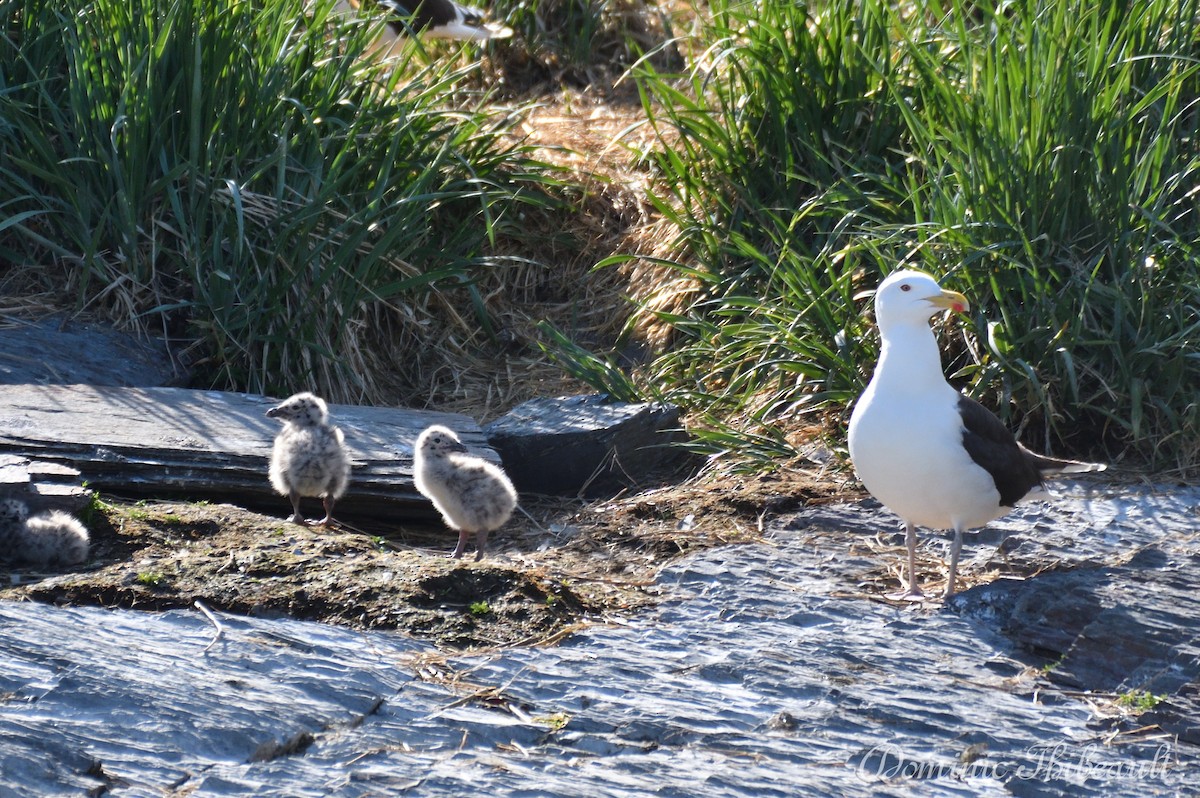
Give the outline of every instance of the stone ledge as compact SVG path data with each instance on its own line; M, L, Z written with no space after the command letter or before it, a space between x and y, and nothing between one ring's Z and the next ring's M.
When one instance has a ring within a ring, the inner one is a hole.
M21 495L35 510L54 505L75 512L88 494L80 485L124 495L234 499L255 506L278 504L266 481L266 461L277 426L261 416L270 399L253 395L163 387L182 378L164 343L147 341L105 325L55 318L9 321L0 328L0 440L0 495ZM332 406L333 421L343 427L355 458L353 481L343 509L352 515L406 514L429 509L411 484L412 442L423 427L436 422L453 426L482 457L502 461L520 493L594 498L613 495L644 482L653 473L683 465L691 455L674 445L687 437L679 427L680 409L661 403L622 403L597 395L531 399L485 427L485 434L466 416L403 409Z
M617 403L604 394L585 395L529 400L483 428L489 444L496 450L519 492L546 495L582 496L590 498L614 494L638 484L651 472L681 464L688 454L676 445L687 437L679 427L680 409L663 403Z

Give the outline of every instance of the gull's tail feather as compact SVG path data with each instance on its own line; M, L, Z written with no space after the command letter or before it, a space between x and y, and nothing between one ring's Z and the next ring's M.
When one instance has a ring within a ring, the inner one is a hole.
M428 38L445 38L450 39L483 41L510 38L513 34L513 30L507 26L490 22L474 25L460 21L455 21L441 27L428 29L425 34Z
M1107 464L1099 463L1072 462L1062 468L1055 473L1069 474L1078 473L1101 472L1107 470Z
M1103 463L1094 463L1049 457L1041 455L1034 455L1035 465L1043 476L1100 472L1107 470L1108 465Z

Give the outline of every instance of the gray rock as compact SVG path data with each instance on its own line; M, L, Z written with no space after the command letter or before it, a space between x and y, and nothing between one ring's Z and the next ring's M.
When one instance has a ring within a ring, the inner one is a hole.
M1024 596L1027 617L1081 569L1097 569L1094 607L1076 622L1075 646L1107 611L1136 604L1155 644L1145 652L1170 666L1195 667L1182 659L1198 624L1190 602L1173 610L1199 556L1193 513L1200 491L1169 494L1075 498L1019 516L1014 529L1038 517L1061 568L966 591L947 606L894 607L863 594L854 577L856 565L885 556L862 545L892 518L860 504L838 510L854 527L801 519L769 529L766 542L707 550L662 569L664 604L617 623L596 623L554 647L520 647L431 660L462 680L416 679L432 648L397 633L360 633L323 624L224 616L222 637L199 612L145 613L0 602L0 796L102 793L116 796L267 795L360 798L365 795L538 796L587 794L596 798L818 796L924 798L975 796L1194 796L1200 752L1185 732L1196 725L1196 688L1189 680L1159 708L1186 728L1179 736L1138 729L1163 720L1148 713L1131 720L1115 741L1113 720L1015 660L1023 649L1005 629ZM1166 555L1129 557L1149 545ZM975 547L974 568L991 554Z
M266 462L279 425L263 415L273 400L253 395L174 388L132 388L77 385L0 385L0 403L9 410L0 420L0 456L14 462L55 464L86 480L91 488L123 494L231 499L252 507L274 507L280 505L265 477ZM434 423L453 427L473 451L493 462L501 460L519 491L552 495L609 495L643 480L654 470L677 466L689 456L671 443L681 441L678 408L655 404L614 403L597 395L528 401L488 426L485 433L467 416L429 411L335 405L331 410L333 422L342 428L354 459L349 494L338 510L359 517L394 517L397 512L420 518L433 517L432 506L412 486L412 445L421 430ZM37 481L15 467L9 469L9 483L24 485ZM58 477L40 482L65 484L71 479Z
M1140 693L1162 700L1152 716L1159 727L1193 744L1200 744L1200 718L1196 700L1200 690L1200 641L1197 637L1200 602L1195 586L1200 583L1200 552L1174 556L1160 544L1149 544L1125 562L1046 574L1035 580L1004 580L965 592L958 603L967 614L981 604L989 607L1001 632L1013 640L1021 651L1034 656L1033 664L1044 666L1046 677L1055 684L1098 695L1133 696Z
M675 445L687 437L679 428L679 408L661 403L625 403L613 401L605 394L583 396L531 399L484 427L488 442L499 454L507 472L520 493L595 497L613 494L638 483L656 469L678 466L688 455Z
M279 424L264 414L277 400L257 395L176 388L130 388L75 385L0 385L0 456L55 463L76 470L92 489L126 495L161 497L181 496L229 501L265 509L286 507L267 481L268 460ZM458 414L390 408L335 405L331 409L332 421L343 429L354 463L349 494L338 509L348 517L434 518L433 505L415 489L412 479L413 444L421 429L433 423L451 427L474 453L496 462L499 456L485 445L482 432L472 419Z
M21 456L0 453L0 498L16 498L26 503L32 513L55 509L75 514L81 511L91 500L91 491L82 486L80 472L76 469L60 463L36 460Z
M102 324L84 323L60 317L51 317L35 321L6 318L0 329L0 384L86 384L100 386L146 387L181 384L187 376L162 342L144 339Z

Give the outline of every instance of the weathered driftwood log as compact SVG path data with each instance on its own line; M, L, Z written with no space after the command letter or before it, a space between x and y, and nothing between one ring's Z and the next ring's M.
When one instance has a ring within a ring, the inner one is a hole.
M267 465L274 437L281 426L264 414L278 400L256 395L168 388L123 388L74 385L0 385L0 454L73 468L90 488L119 495L181 497L227 501L259 508L277 506L282 513L288 503L274 495L267 479ZM400 409L335 405L330 407L332 421L342 428L353 457L351 485L339 508L339 516L398 519L398 515L434 518L432 507L416 490L412 480L413 445L420 431L432 423L452 427L470 449L494 462L500 461L473 420L463 415Z

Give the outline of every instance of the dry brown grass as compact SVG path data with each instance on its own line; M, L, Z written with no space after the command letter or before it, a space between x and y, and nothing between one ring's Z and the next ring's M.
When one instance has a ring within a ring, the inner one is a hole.
M529 397L589 392L586 386L562 374L538 349L538 324L546 320L586 346L601 350L614 346L642 305L686 294L668 279L664 270L640 259L623 265L597 269L595 264L613 255L627 253L661 257L668 253L670 234L646 197L652 180L642 155L656 144L632 84L612 87L554 91L529 104L524 119L512 130L513 143L534 147L533 157L555 167L562 182L558 208L524 211L519 236L498 241L493 253L499 265L477 286L495 330L490 338L482 329L464 340L463 331L473 329L469 320L460 318L454 290L439 310L446 323L429 326L422 347L436 363L418 364L422 382L397 395L406 404L426 403L490 419ZM664 343L666 337L647 326L634 335L654 348Z

